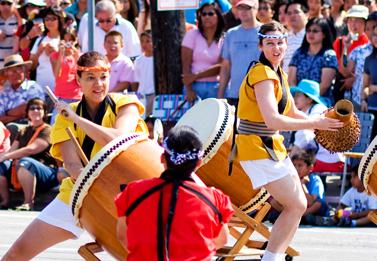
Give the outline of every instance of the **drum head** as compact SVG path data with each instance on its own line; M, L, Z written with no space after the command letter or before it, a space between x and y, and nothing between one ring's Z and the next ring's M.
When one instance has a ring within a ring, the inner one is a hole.
M232 128L234 121L234 107L231 106L224 101L212 98L208 98L198 103L185 113L177 123L176 126L186 125L195 129L198 133L200 139L203 144L204 152L204 157L203 162L206 163L218 150L223 143L228 139L232 132Z

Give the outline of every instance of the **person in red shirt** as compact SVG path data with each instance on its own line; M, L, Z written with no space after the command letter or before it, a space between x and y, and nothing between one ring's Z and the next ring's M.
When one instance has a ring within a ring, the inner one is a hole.
M195 131L187 126L180 126L172 129L163 143L165 151L160 158L167 168L159 178L136 181L128 184L124 191L117 195L115 202L119 216L117 228L117 234L119 239L128 251L127 261L140 260L211 260L217 249L225 245L229 232L226 224L231 218L233 211L229 197L217 189L207 187L194 181L194 171L201 163L201 159L203 154L202 145Z

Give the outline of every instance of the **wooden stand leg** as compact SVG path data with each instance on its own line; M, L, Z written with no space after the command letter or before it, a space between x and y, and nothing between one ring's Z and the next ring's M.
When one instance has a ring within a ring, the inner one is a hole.
M370 220L377 225L377 210L372 210L374 211L370 211L370 213L368 215L369 220Z
M100 259L95 256L95 253L101 252L103 251L102 247L95 242L94 242L83 245L79 248L78 252L85 260L94 261L100 261Z
M241 248L245 246L246 247L252 249L260 250L264 250L267 245L267 241L264 242L260 241L251 240L249 239L253 232L257 232L268 240L270 235L270 232L267 227L262 222L264 218L267 214L271 206L267 203L264 203L258 210L256 215L253 219L235 206L233 206L235 211L234 216L229 224L230 234L237 240L235 244L230 248L224 248L218 251L218 256L222 256L222 260L233 260L237 256L254 256L261 252L249 253L241 253ZM300 253L291 247L287 247L286 253L291 256L298 256ZM236 228L239 227L246 229L241 233Z

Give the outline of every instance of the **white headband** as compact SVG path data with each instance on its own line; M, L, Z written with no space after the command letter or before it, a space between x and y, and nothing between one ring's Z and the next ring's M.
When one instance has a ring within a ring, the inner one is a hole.
M275 35L277 34L271 34L265 35L267 34L258 33L258 37L261 39L284 39L288 37L288 34L287 33L283 34Z

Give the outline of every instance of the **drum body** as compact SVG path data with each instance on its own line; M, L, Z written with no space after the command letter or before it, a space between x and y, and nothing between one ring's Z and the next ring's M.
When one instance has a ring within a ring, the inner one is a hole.
M364 154L364 155L361 160L360 163L358 171L358 175L360 179L363 183L365 188L368 193L373 195L373 196L377 197L377 137L375 137L368 147Z
M115 196L120 192L120 185L128 183L135 180L151 178L160 176L164 169L160 159L163 149L154 142L147 139L146 135L134 134L122 136L114 140L108 144L100 151L95 156L88 164L82 172L76 182L71 197L71 205L74 216L79 225L89 232L96 242L100 245L116 258L120 260L124 260L127 254L125 249L117 239L116 235L117 213L114 201Z
M222 100L210 98L202 101L197 104L184 114L182 118L178 121L177 125L187 125L195 129L198 133L204 147L204 155L203 164L196 172L201 179L209 186L213 186L220 189L230 197L233 203L245 212L250 212L260 206L269 196L268 192L264 189L253 189L252 182L248 176L243 170L239 162L234 161L231 175L229 175L229 159L231 152L232 137L234 120L234 108Z

